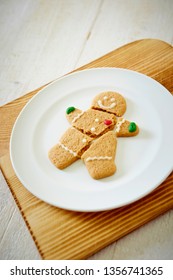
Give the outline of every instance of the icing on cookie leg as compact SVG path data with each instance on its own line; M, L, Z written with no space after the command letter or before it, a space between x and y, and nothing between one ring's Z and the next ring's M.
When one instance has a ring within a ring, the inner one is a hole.
M111 160L112 158L112 156L95 156L91 157L86 158L85 162L86 160L86 162L90 161L99 160Z

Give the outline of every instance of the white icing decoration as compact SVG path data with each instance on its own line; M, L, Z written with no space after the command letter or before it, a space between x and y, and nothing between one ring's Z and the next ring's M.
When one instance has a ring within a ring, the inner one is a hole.
M104 96L103 99L106 100L109 98L106 96Z
M111 102L115 101L115 98L111 98L111 100L110 98Z
M83 112L79 113L77 116L76 115L72 121L72 123L73 123L78 119L85 113Z
M120 131L121 126L125 121L125 119L123 119L117 122L115 131L118 132Z
M95 156L93 157L88 157L86 160L86 162L96 160L111 160L112 159L111 155L110 157L108 156L101 156L97 157L99 156Z
M86 143L87 141L84 137L82 140L83 143Z
M69 152L71 154L76 157L77 155L78 154L67 147L63 144L59 142L58 144L65 150Z
M95 122L99 122L99 119L97 118L96 117Z
M97 100L99 101L97 102L100 108L105 109L111 109L115 107L116 105L115 101L114 103L113 103L109 106L105 106L103 105L101 100Z
M91 130L93 133L95 131L95 127L92 127Z

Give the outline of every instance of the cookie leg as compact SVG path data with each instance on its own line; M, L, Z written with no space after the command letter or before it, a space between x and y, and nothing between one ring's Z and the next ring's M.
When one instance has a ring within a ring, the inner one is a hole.
M110 131L105 134L96 140L94 142L89 148L82 156L82 158L86 166L91 177L95 179L100 179L113 175L116 171L116 166L114 160L115 160L115 156L117 143L116 136L115 132Z
M116 172L116 167L115 163L111 159L105 158L94 158L93 156L93 158L87 161L85 161L85 164L91 177L94 179L100 179L111 176Z
M66 168L67 167L77 160L78 160L78 158L77 153L72 150L71 150L66 146L59 142L59 143L55 145L55 146L51 148L48 154L50 160L57 168L62 169Z
M62 169L66 168L67 167L80 158L83 153L88 147L90 143L93 139L81 133L81 132L74 128L69 128L63 135L60 140L55 146L51 148L48 154L50 160L57 168Z

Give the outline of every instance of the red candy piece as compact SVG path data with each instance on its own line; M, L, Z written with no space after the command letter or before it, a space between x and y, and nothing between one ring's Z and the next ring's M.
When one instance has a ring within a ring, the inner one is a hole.
M105 125L109 125L112 124L112 121L108 119L105 119L104 122Z

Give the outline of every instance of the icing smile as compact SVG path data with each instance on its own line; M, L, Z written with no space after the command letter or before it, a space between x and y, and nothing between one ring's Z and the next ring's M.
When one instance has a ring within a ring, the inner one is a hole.
M98 100L97 102L100 108L105 109L111 109L115 107L116 105L116 103L114 102L112 103L108 106L103 105L101 100Z

